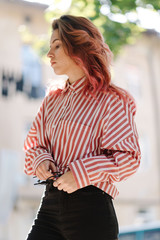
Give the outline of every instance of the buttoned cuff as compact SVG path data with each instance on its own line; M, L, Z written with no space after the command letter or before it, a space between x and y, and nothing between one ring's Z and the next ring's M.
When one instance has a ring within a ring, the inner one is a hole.
M87 171L82 161L81 160L77 160L72 162L69 164L69 167L71 171L72 172L77 184L78 189L80 188L87 187L85 186L91 185Z
M43 154L39 154L35 159L32 166L33 166L33 171L35 175L35 173L37 168L39 164L46 160L50 160L50 161L54 162L53 157L52 158L51 154L47 153L41 153Z

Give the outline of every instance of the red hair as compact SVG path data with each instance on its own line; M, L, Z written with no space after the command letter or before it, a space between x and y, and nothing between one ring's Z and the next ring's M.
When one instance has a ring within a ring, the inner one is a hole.
M59 19L55 19L52 24L52 31L58 29L60 38L67 53L84 71L87 79L86 84L86 88L85 86L84 92L88 91L92 96L95 96L96 92L99 91L106 93L108 92L108 90L113 92L116 94L120 95L120 97L124 98L124 95L129 95L127 92L111 83L110 67L113 55L109 47L104 41L104 39L102 35L95 25L87 18L69 15L62 15Z

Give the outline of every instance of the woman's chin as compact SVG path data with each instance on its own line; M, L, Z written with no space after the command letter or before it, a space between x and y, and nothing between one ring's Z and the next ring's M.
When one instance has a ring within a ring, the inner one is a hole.
M53 72L57 75L64 75L62 73L55 71Z
M63 75L67 75L64 73L59 71L55 71L53 68L55 74L59 76Z
M53 70L56 75L63 75L63 73L62 72L57 70L56 68L52 67Z

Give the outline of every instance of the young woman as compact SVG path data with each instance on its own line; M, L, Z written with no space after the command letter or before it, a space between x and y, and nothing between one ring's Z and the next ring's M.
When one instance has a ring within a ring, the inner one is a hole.
M127 179L130 175L134 174L139 166L140 160L140 150L138 142L138 137L134 120L136 110L133 98L125 91L113 85L111 81L110 71L109 69L112 55L110 50L99 31L92 22L83 17L77 17L69 15L65 15L53 21L52 26L53 31L51 36L50 45L48 56L55 73L59 75L66 74L68 77L65 88L52 91L45 97L38 113L29 132L25 141L24 148L26 152L25 167L25 173L29 175L35 175L39 179L37 183L46 183L46 190L42 202L33 226L28 236L28 240L106 240L114 240L118 239L118 224L112 200L118 195L118 191L114 183Z

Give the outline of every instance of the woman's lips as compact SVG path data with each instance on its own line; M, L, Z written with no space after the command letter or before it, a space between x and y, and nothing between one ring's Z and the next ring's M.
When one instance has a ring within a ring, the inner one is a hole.
M53 65L57 62L51 62L51 65Z

